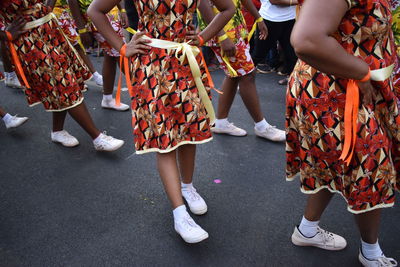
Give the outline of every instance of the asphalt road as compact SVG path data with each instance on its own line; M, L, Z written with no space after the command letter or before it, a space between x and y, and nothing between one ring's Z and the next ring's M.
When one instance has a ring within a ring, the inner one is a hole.
M154 154L135 155L131 125L130 112L123 113L101 109L101 88L90 84L90 90L85 94L86 103L98 127L110 134L126 141L125 147L114 153L104 153L96 152L89 137L71 118L67 119L65 128L80 140L81 145L75 148L65 148L50 141L51 114L45 112L41 106L28 108L22 91L7 88L1 83L0 105L5 107L10 113L30 117L29 121L17 130L7 131L0 122L0 266L237 266L360 266L357 259L359 239L353 217L346 209L345 202L340 196L336 196L321 221L321 226L347 238L348 248L339 252L329 252L314 248L299 248L291 244L290 239L294 226L300 221L306 197L300 193L298 181L286 183L284 170L285 162L284 145L265 141L255 136L251 119L238 95L232 108L230 120L248 131L248 137L215 136L213 142L198 146L197 165L194 184L207 202L209 210L208 214L194 219L211 235L207 241L194 245L185 244L173 229L172 214L156 170ZM276 84L280 77L275 74L257 75L257 84L263 110L268 121L279 128L284 128L285 88ZM386 255L400 259L400 208L384 209L380 241ZM223 75L222 71L215 71L213 75L217 87L221 84ZM97 66L101 67L101 58L93 58ZM129 99L126 91L122 97L127 103ZM215 179L221 179L221 184L213 183Z

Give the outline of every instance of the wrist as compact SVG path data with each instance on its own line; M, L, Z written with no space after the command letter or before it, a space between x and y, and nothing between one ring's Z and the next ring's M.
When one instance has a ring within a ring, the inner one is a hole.
M257 23L263 22L264 21L262 17L261 16L259 17L254 21Z
M121 13L126 13L126 9L123 8L118 11Z
M199 33L197 36L199 40L199 46L203 46L205 42L203 38Z
M369 81L371 77L371 73L370 69L368 69L368 73L361 79L357 81L360 82L365 82Z
M218 36L218 43L220 43L229 38L227 34L226 33L222 34L224 35Z

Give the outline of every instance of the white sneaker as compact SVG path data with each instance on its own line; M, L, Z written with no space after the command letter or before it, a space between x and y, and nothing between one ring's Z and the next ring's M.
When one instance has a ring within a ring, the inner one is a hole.
M221 134L225 134L235 136L246 136L247 134L247 132L245 130L235 126L233 123L229 123L224 126L226 127L212 127L211 130L214 133Z
M186 201L188 205L191 212L196 215L201 215L206 213L207 211L207 206L203 198L197 193L196 189L192 186L188 187L182 188L182 195Z
M96 85L101 86L103 86L103 76L101 75L97 72L95 72L94 74L93 72L92 78L96 84Z
M119 111L125 111L129 110L129 106L123 103L120 103L120 106L118 106L117 107L116 102L114 98L110 100L107 100L103 99L101 103L101 105L103 108L112 109Z
M102 133L93 141L94 146L97 151L109 151L109 152L117 150L124 144L124 141L122 140L117 139L111 136L106 135L106 132Z
M79 141L73 136L68 133L67 131L63 130L62 131L52 132L51 135L51 139L53 142L60 143L64 146L67 147L74 147L78 145L79 145Z
M17 117L16 115L14 116L13 116L9 119L5 121L5 125L7 129L14 128L18 127L23 124L28 120L28 117Z
M345 248L347 244L346 240L342 237L333 233L329 232L318 227L317 233L314 237L308 238L306 237L299 231L297 226L296 226L292 235L291 239L293 244L299 246L312 246L320 248L327 250L341 250Z
M269 126L263 131L258 131L255 127L255 134L260 137L263 138L273 141L280 142L282 142L286 140L286 135L285 131L281 130L276 128L276 126Z
M397 261L392 258L388 258L383 255L377 259L373 260L368 259L365 257L360 248L359 255L359 260L363 266L368 267L393 267L397 266Z
M208 238L209 237L208 233L195 223L188 213L185 214L185 215L175 221L174 224L175 231L182 237L185 242L190 243L197 243L202 241Z
M5 73L5 85L8 87L19 89L22 89L23 87L19 81L17 76L14 71L10 73Z

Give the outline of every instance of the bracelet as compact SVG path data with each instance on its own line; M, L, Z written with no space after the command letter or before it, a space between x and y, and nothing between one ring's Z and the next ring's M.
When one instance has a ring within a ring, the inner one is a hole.
M371 73L370 69L369 69L367 74L360 80L358 81L361 82L365 82L369 81L371 77Z
M229 38L227 34L225 32L224 34L218 37L218 42L220 43L225 40Z
M204 45L204 41L203 37L199 34L197 36L199 40L199 46L203 46Z
M257 23L262 22L263 22L263 18L261 17L260 17L254 21Z
M118 10L122 13L126 13L126 9L123 8L123 9Z
M290 0L289 5L290 6L292 6L293 2L293 0Z
M89 32L88 31L88 29L86 28L82 28L84 29L78 29L78 33L81 34Z

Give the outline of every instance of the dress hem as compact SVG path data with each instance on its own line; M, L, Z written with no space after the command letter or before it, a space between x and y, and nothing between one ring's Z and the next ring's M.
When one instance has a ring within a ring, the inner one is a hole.
M367 209L363 210L354 210L349 207L348 202L344 195L343 195L341 191L335 190L331 188L328 186L324 185L317 188L313 190L307 191L300 187L300 191L304 194L309 195L318 193L320 190L325 189L329 190L332 193L337 193L343 197L347 204L347 209L350 213L357 214L365 213L371 211L382 208L389 208L394 206L394 202L389 204L383 204L383 203ZM286 181L290 181L288 182L294 181L297 176L301 176L298 174L296 174L291 177L286 177Z
M63 109L57 110L47 110L46 108L46 112L60 112L68 110L75 107L79 105L84 101L84 97L82 97L79 101L74 104L73 105ZM30 104L29 107L33 107L42 103L43 102L35 102L37 103Z
M209 142L213 140L213 136L209 138L202 141L183 141L171 148L165 150L157 148L151 148L149 149L136 151L136 152L134 153L139 155L148 153L153 152L164 153L168 153L174 150L183 145L192 144L203 144Z

